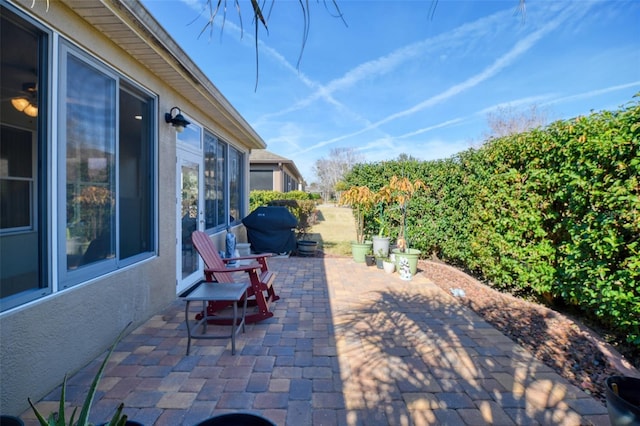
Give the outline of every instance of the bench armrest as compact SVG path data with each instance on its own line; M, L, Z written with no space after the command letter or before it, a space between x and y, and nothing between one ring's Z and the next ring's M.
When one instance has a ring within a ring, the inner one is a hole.
M205 268L204 271L206 273L224 273L237 272L250 271L260 269L261 265L257 263L254 263L249 265L243 265L236 267L212 268Z
M228 258L222 258L223 262L228 263L228 262L232 262L238 260L242 260L253 259L257 260L269 257L271 257L275 254L271 253L262 253L264 254L260 254L245 256L236 257Z

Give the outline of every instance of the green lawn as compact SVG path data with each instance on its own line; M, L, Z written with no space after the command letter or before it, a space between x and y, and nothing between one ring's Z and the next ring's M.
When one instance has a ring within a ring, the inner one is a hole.
M310 233L306 238L313 240L318 242L318 248L328 255L351 256L351 242L356 240L355 224L351 209L346 207L340 207L330 204L323 204L318 206L318 223L312 227Z

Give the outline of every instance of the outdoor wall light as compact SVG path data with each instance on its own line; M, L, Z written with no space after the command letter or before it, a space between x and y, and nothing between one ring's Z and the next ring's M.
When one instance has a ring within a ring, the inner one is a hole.
M165 113L165 121L173 126L176 130L176 132L181 133L191 123L187 120L184 117L181 113L181 110L177 107L172 107L169 113Z

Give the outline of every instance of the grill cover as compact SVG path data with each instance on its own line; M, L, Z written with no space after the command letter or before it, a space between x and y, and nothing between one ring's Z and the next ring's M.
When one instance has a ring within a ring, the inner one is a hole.
M276 206L263 206L256 209L243 219L242 222L247 230L247 236L252 248L255 253L264 253L269 252L279 254L288 253L292 251L296 248L296 242L294 230L298 223L297 219L286 207Z

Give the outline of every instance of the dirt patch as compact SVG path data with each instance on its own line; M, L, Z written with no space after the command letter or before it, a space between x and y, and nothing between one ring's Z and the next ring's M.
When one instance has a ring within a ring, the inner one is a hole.
M497 329L528 350L538 359L550 367L573 384L603 402L605 390L604 380L610 375L623 375L640 376L631 364L599 335L575 320L546 307L499 292L476 280L470 276L448 265L429 261L420 261L420 268L424 275L449 294L465 294L456 298L460 303L470 308Z

